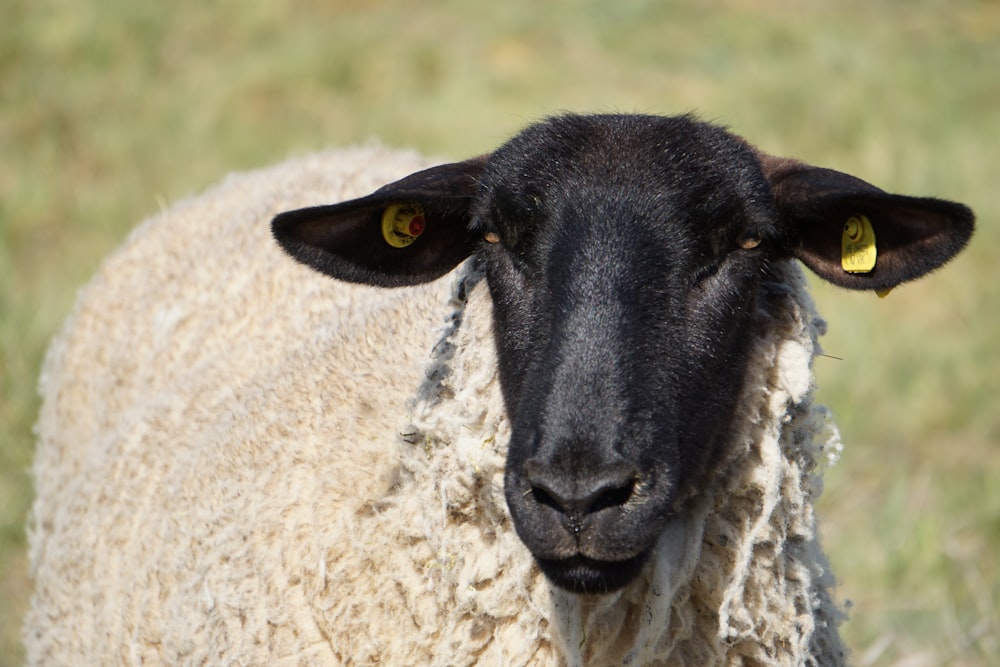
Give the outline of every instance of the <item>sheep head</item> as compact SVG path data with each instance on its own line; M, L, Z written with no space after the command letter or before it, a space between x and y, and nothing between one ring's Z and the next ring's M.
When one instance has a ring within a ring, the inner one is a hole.
M727 440L747 363L756 294L772 261L797 257L824 279L851 289L886 290L941 266L964 247L973 232L973 213L955 202L888 194L850 175L764 154L721 128L689 118L622 115L566 115L530 126L492 154L419 172L354 201L282 213L272 223L277 241L296 259L338 279L391 287L435 280L472 254L483 264L492 300L499 373L511 429L504 489L515 529L551 582L582 593L612 591L625 585L636 576L681 499L698 491Z

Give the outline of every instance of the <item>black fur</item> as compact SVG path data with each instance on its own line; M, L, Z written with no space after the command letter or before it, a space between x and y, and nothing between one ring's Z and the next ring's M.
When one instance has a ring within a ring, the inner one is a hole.
M489 156L427 170L352 202L282 214L273 221L276 238L293 256L337 278L389 286L422 282L443 274L472 252L484 263L494 307L494 327L502 388L512 427L505 480L506 497L515 528L545 574L558 586L581 592L610 591L626 585L641 568L681 497L700 488L727 439L752 340L751 312L769 261L796 256L832 283L859 289L885 289L937 268L962 248L972 233L972 211L957 203L890 195L852 176L762 154L724 129L686 117L566 115L533 125ZM879 238L879 263L870 274L847 274L839 266L841 229L848 215L868 214ZM385 205L415 198L427 209L427 232L405 250L390 249L378 239L378 218Z

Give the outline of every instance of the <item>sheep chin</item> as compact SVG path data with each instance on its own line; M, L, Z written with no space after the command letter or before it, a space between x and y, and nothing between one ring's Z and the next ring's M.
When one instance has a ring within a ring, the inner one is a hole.
M578 555L565 559L555 560L535 558L540 570L553 585L569 592L588 595L596 595L614 593L625 587L635 579L649 559L650 550L646 549L634 557L621 561L601 561Z

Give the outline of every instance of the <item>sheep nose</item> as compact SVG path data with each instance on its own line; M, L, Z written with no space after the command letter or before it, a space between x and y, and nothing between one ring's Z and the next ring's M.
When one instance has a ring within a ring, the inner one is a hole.
M623 506L631 499L635 490L638 475L635 467L623 462L600 466L582 474L571 474L533 458L525 462L523 470L526 480L531 484L531 493L538 504L550 507L562 515L570 528L575 532L579 532L588 516L607 508Z

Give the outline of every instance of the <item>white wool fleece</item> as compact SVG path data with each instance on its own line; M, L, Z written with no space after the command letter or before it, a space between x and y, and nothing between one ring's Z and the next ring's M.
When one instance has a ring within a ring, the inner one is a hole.
M821 408L812 406L810 365L821 328L797 266L785 262L772 267L782 282L763 289L757 315L760 325L731 450L711 485L668 526L644 575L615 595L582 597L551 589L512 529L501 486L508 429L496 376L488 291L472 265L426 286L387 290L335 282L287 258L270 237L269 221L279 211L355 198L429 164L414 154L371 148L320 154L229 179L217 188L174 207L141 225L87 286L46 361L35 467L37 494L29 526L34 595L25 626L29 665L631 665L842 664L845 655L836 630L842 616L827 592L833 581L817 543L813 506L821 487L816 463L837 440Z

